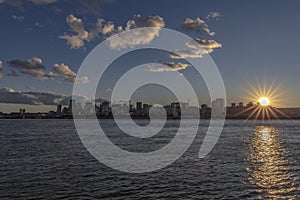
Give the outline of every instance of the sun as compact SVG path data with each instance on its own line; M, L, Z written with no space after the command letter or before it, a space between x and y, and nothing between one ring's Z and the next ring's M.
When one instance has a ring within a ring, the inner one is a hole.
M261 97L258 101L261 106L269 106L270 105L270 101L268 97Z
M252 119L256 120L260 119L263 120L268 119L266 120L285 118L289 118L286 114L279 109L277 109L278 105L281 101L279 97L283 95L282 89L280 89L280 85L276 87L274 87L274 80L272 83L267 85L266 83L262 84L261 85L258 81L256 86L253 86L255 85L249 83L249 89L247 89L248 95L249 104L236 115L247 115L246 120L248 120Z

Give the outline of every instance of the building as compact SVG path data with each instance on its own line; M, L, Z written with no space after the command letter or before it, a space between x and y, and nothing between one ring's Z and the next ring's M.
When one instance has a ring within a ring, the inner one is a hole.
M111 110L109 106L109 102L105 101L100 105L100 116L107 117L110 115L110 110Z
M211 110L210 106L209 108L207 104L203 104L201 105L200 114L200 118L203 119L210 119L211 117Z
M136 102L136 110L138 111L142 110L142 102Z
M95 108L92 102L87 102L85 105L84 110L83 108L83 113L85 116L89 116L94 114L95 112Z
M57 105L56 113L57 115L61 115L62 113L62 105Z
M221 115L225 113L225 100L222 98L217 98L216 100L212 101L212 111L215 116L217 116Z

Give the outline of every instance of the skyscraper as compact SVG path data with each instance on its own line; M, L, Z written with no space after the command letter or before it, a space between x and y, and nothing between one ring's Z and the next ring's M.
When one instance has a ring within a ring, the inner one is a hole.
M225 100L222 98L217 98L216 100L212 101L212 110L215 115L219 115L224 113L225 104Z

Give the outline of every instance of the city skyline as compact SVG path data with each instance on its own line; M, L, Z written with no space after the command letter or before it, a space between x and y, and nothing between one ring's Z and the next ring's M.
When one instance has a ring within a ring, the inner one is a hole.
M230 105L225 105L225 100L221 98L217 98L211 102L211 106L204 104L199 105L199 107L191 105L187 102L183 102L173 101L163 105L156 104L152 105L146 102L129 100L128 102L124 101L110 103L107 99L97 103L93 102L78 102L74 99L70 99L68 105L64 106L60 104L56 105L56 110L50 110L46 112L28 112L25 108L20 108L18 112L5 113L0 111L0 119L67 119L91 117L95 116L100 119L126 118L130 117L136 119L162 118L175 119L197 119L195 118L206 119L222 118L231 119L256 120L289 119L300 119L300 108L277 108L271 105L269 98L263 97L257 102L249 102L245 104L242 102L236 103L231 101Z
M133 6L129 8L125 7L127 1L100 1L95 4L83 1L73 4L67 1L0 1L0 26L6 27L0 31L0 36L6 39L0 40L0 46L5 47L0 49L0 101L1 111L8 112L14 112L16 107L22 107L29 111L47 111L53 109L59 101L68 100L71 96L74 80L83 84L89 82L89 77L76 77L80 65L89 52L102 41L120 29L130 28L128 22L135 23L137 27L152 26L169 28L186 34L194 38L206 48L217 65L223 78L228 97L226 102L242 102L247 103L252 100L251 89L257 90L261 87L271 88L282 95L276 97L276 107L300 107L300 94L296 92L299 86L298 75L300 71L297 50L297 45L300 28L296 25L300 14L297 11L300 5L297 1L293 1L289 4L279 1L268 1L264 3L257 1L243 3L236 1L228 6L216 1L206 2L191 1L187 3L177 1L176 14L169 10L169 2L158 2L161 6L157 9L157 2L135 2ZM200 83L195 85L200 104L210 104L211 100L206 87L204 81L192 76L193 72L189 64L180 59L171 58L166 53L146 51L131 55L124 60L114 63L113 69L109 71L98 91L97 98L109 99L113 88L113 81L125 70L140 62L155 61L166 65L173 70L169 70L161 66L148 66L149 73L171 73L175 71L191 77L192 82ZM163 104L175 98L164 95L165 91L148 88L148 92L138 92L135 97L144 101L148 99L150 104L158 103ZM283 47L288 44L288 49ZM264 13L268 10L268 16ZM190 25L196 23L196 27Z

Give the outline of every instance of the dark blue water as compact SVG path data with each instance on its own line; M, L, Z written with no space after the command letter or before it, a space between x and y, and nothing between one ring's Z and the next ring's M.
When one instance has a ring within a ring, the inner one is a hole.
M140 199L144 198L155 199L254 199L262 198L277 199L300 199L300 193L299 187L300 181L300 121L272 121L272 123L254 122L243 123L243 121L227 121L219 142L211 153L204 159L197 158L199 150L208 122L202 122L199 132L194 142L186 153L178 160L166 168L154 172L139 174L130 174L114 170L102 164L90 155L81 143L76 131L72 120L0 120L0 199L127 199L131 198ZM151 141L142 145L130 143L129 150L146 151L159 148L168 143L175 134L171 133L178 127L178 121L167 121L165 140L160 138L159 142ZM101 122L115 144L128 147L124 142L126 135L114 137L115 133L119 131L111 120L105 120Z

